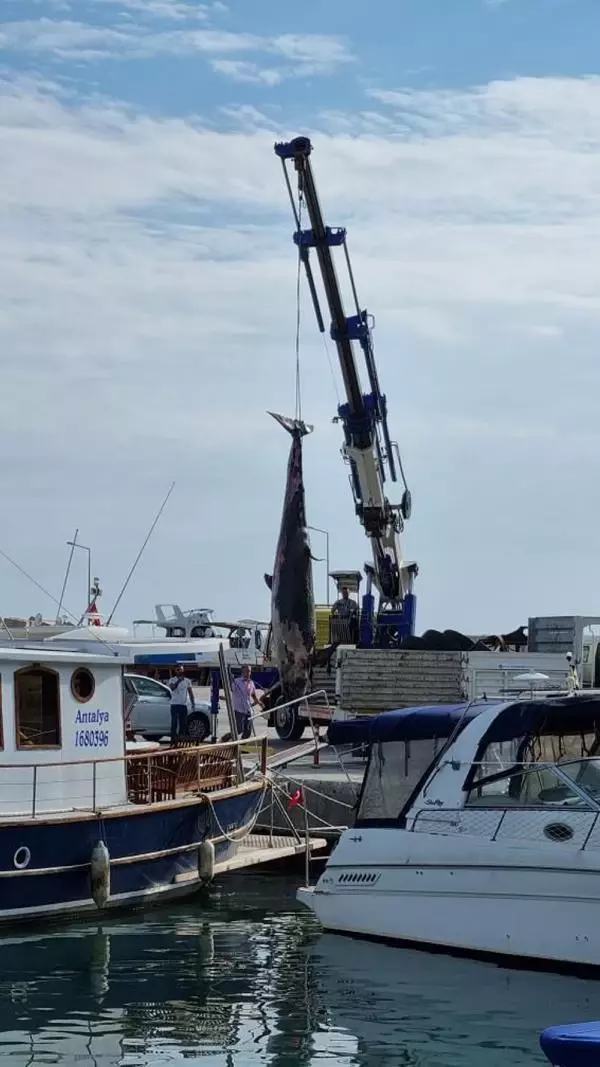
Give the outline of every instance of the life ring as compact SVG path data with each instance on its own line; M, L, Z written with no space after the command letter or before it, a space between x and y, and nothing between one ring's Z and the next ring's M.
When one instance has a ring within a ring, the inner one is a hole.
M28 867L31 859L31 854L29 848L26 846L20 846L15 852L13 858L13 864L16 869L22 870Z

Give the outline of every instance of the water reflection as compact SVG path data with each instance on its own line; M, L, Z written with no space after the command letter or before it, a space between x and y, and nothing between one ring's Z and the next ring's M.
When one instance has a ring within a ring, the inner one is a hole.
M231 877L192 903L108 922L34 931L0 939L0 1054L14 1067L27 1064L90 1065L130 1067L200 1060L211 1067L266 1064L276 1067L314 1067L340 1063L346 1067L481 1067L532 1066L544 1062L537 1050L538 1031L549 1023L600 1017L600 983L520 972L321 935L310 915L294 903L295 884L279 877L259 876Z

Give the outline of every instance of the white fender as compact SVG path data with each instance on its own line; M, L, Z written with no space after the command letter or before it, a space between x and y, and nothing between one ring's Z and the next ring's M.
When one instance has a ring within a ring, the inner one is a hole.
M198 851L198 871L201 882L211 882L214 876L215 852L214 844L211 841L207 840L200 844Z
M108 850L104 842L99 841L92 851L90 867L91 871L91 895L97 907L101 908L105 906L110 896L110 858Z

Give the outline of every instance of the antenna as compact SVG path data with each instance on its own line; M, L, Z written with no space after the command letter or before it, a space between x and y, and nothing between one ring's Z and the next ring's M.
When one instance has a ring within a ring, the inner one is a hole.
M69 557L59 600L56 618L56 623L58 624L60 620L60 616L67 584L70 573L74 552L77 542L78 528L76 528L71 544L71 549Z
M125 591L143 553L162 514L175 485L173 481L161 505L142 545L120 591L113 607L105 625L109 626L118 605Z

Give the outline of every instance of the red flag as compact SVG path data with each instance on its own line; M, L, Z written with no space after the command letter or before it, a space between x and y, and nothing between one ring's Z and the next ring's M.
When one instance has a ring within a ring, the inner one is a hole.
M289 797L288 804L288 810L299 804L302 804L304 799L303 797L303 793L301 788L297 788L295 792Z
M87 610L86 615L88 619L90 625L101 626L101 622L100 615L97 608L96 601L96 597L94 597Z

